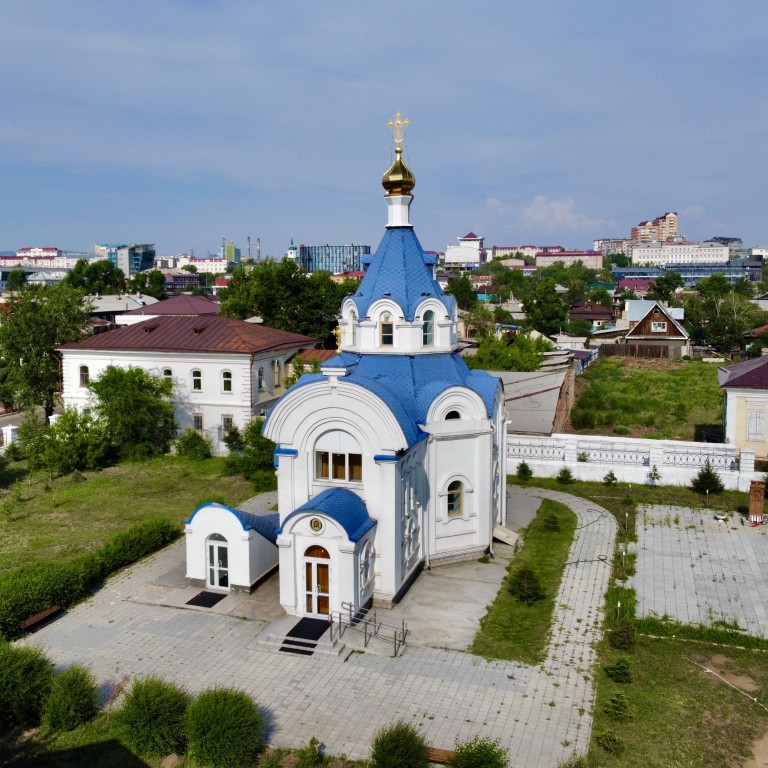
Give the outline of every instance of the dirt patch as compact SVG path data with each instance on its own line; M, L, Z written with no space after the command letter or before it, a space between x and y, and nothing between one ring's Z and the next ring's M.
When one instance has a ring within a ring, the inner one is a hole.
M768 730L762 736L754 741L751 745L751 750L754 756L743 764L743 768L768 768Z
M705 667L706 667L714 672L726 681L737 688L748 693L755 693L761 688L750 675L740 674L735 673L729 669L731 661L728 657L721 655L715 655L709 658L697 655L690 658ZM720 679L703 670L700 670L701 674L705 676L710 677L722 683Z

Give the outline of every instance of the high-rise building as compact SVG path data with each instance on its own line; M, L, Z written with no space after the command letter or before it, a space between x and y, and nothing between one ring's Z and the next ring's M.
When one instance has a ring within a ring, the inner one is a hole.
M130 277L139 272L153 268L156 254L154 244L132 244L130 245L102 246L107 249L107 258L117 267L122 270L126 277Z
M334 274L345 272L361 271L361 257L370 254L370 245L305 245L301 244L298 249L298 260L301 267L307 272L324 271Z
M643 221L631 229L631 238L633 242L650 242L659 241L663 242L672 240L678 237L678 217L676 212L667 212L657 217L651 221Z

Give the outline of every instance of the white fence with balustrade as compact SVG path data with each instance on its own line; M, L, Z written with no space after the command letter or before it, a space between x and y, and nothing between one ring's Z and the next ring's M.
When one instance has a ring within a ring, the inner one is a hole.
M653 475L658 475L655 484L688 486L707 460L718 473L726 488L747 491L754 476L755 452L750 450L740 450L733 444L706 443L561 434L544 437L509 434L507 440L508 472L513 475L521 462L527 463L536 477L555 477L564 468L569 468L576 480L601 481L610 470L620 482L648 484L653 482Z

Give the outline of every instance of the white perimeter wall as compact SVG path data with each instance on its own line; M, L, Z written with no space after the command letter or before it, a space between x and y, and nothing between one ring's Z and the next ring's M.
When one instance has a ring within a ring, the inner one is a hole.
M685 441L649 440L563 434L554 434L548 438L509 434L507 438L508 473L514 475L520 462L526 462L536 477L555 477L564 468L570 469L575 479L589 481L600 481L612 470L619 482L648 484L648 474L655 465L661 477L657 484L688 487L708 458L727 488L747 491L754 474L755 451L739 449L733 444L702 443Z

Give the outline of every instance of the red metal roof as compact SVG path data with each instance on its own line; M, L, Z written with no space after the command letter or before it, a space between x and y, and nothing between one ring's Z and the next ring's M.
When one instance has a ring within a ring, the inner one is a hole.
M475 233L471 232L459 239L479 239L477 235Z
M174 315L179 316L215 314L219 311L219 305L206 297L182 294L156 303L131 310L123 314L130 315Z
M314 346L317 340L310 337L218 315L158 317L61 346L61 350L94 350L234 353L250 354L289 348Z
M726 388L730 387L754 389L768 389L768 357L759 357L728 366L723 366L718 369L718 376L720 385Z

